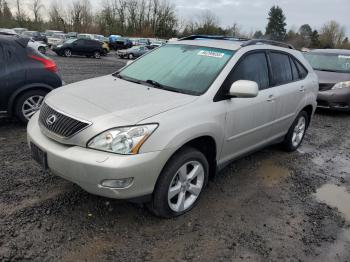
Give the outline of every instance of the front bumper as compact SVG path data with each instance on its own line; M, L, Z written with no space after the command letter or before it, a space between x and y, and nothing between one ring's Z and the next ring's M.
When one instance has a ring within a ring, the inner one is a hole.
M119 155L76 146L69 146L61 144L47 137L42 133L38 124L38 113L32 117L27 127L28 135L28 143L33 143L42 150L47 153L47 163L51 172L78 185L89 193L106 197L120 199L129 199L136 198L148 195L153 192L157 179L163 167L172 154L172 150L168 149L161 151L147 153L135 155ZM119 179L133 177L133 181L131 185L126 188L120 189L109 188L101 186L102 181L108 179Z
M341 89L330 90L324 91L320 91L317 98L317 102L319 107L329 108L341 110L350 110L350 88L343 88Z

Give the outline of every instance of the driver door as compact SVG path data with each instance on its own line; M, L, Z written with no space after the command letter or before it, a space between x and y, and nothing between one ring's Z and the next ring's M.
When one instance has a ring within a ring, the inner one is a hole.
M223 161L232 159L243 154L253 150L267 143L272 140L271 134L273 123L276 117L275 107L277 97L275 88L270 88L270 81L267 57L264 51L254 51L244 55L230 73L225 82L226 86L231 87L232 83L239 80L248 80L257 82L259 87L259 92L257 97L251 98L233 98L225 101L226 103L227 113L225 131L225 141L223 146L222 157Z

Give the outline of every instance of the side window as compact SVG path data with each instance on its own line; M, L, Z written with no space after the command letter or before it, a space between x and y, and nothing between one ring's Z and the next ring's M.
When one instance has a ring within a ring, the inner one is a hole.
M300 78L298 71L293 58L292 57L288 57L290 58L290 62L292 70L293 80L299 80Z
M297 68L299 72L300 78L303 79L308 75L308 71L305 68L299 61L295 60L294 60L296 64Z
M273 84L276 85L280 85L288 83L293 81L292 72L291 66L289 60L289 56L286 54L276 52L272 52L269 54L270 58L272 71Z
M265 53L255 53L249 54L245 57L243 59L234 70L228 78L230 87L235 81L242 80L248 80L257 82L260 90L265 89L269 87L269 77L268 66Z

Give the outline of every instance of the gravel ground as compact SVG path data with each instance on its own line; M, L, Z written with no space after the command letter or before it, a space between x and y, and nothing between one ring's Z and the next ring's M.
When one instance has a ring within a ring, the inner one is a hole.
M142 206L90 195L75 185L51 174L42 172L31 158L26 142L26 129L16 121L6 118L0 118L0 261L345 261L350 262L350 114L318 111L301 148L295 153L285 153L276 145L234 162L220 173L209 185L198 204L191 212L179 218L167 220L156 218ZM109 55L99 60L83 58L63 58L52 56L58 64L64 80L69 83L114 72L126 62Z

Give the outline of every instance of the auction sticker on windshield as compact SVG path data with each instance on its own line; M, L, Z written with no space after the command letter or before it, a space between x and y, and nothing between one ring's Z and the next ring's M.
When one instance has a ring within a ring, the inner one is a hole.
M210 51L209 51L202 50L198 52L198 55L203 56L211 57L220 58L224 57L225 53Z

